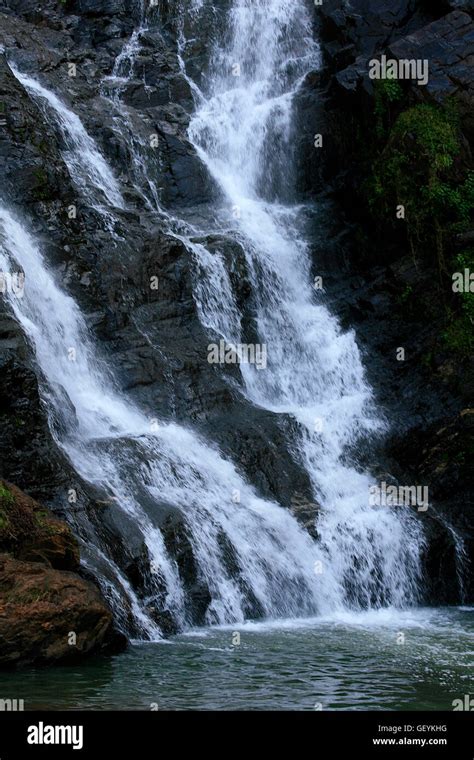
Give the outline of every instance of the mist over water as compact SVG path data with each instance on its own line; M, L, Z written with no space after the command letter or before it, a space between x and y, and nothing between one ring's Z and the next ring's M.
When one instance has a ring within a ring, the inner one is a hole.
M242 623L248 618L286 619L410 605L417 601L420 577L419 558L424 540L418 522L408 509L375 509L369 506L370 475L349 462L348 450L361 437L375 433L377 414L353 333L344 333L311 285L310 253L300 208L293 202L293 97L306 73L318 66L319 55L312 31L308 5L302 0L234 0L212 57L205 90L193 83L197 108L189 128L189 137L222 192L223 201L215 231L222 232L224 222L230 239L240 242L254 299L257 339L268 348L268 365L262 372L250 364L241 364L242 390L253 404L297 420L298 432L290 446L308 473L319 510L317 541L306 532L286 506L262 498L217 446L181 425L162 422L155 426L115 385L113 373L96 347L76 302L58 285L28 227L28 222L10 213L6 198L0 212L0 267L5 271L20 266L26 273L25 298L9 296L12 309L30 339L45 380L43 395L51 414L63 422L55 437L79 474L112 495L117 507L140 529L150 558L147 597L138 597L105 546L96 546L97 567L109 568L101 584L118 611L118 591L129 598L138 638L160 638L161 632L151 613L154 608L168 610L181 630L189 627L189 602L175 558L168 552L160 527L159 511L165 504L180 510L200 573L211 598L206 614L207 625ZM203 324L211 339L217 334L233 345L246 340L223 253L209 251L195 236L203 231L161 210L144 152L147 147L138 139L131 142L133 181L160 218L168 217L169 231L185 243L198 265L195 296ZM63 135L66 146L64 157L73 181L112 232L115 212L126 205L120 183L76 114L58 96L36 80L14 69L15 75ZM112 77L103 83L103 96L114 101L119 126L132 129L125 107L121 112L120 88L132 73L141 38L138 31L119 56ZM194 2L190 10L197 25L204 2ZM186 39L180 52L185 63Z

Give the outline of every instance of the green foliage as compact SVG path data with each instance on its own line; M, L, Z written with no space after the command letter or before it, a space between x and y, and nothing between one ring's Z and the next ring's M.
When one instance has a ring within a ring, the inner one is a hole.
M443 109L429 104L421 104L413 107L401 113L392 130L393 139L399 139L406 152L413 153L413 147L421 151L421 157L433 162L433 169L448 168L452 163L453 157L459 152L458 126L455 112L450 106ZM420 154L416 153L415 157L419 158Z
M51 521L51 516L47 510L37 510L34 514L34 518L36 522L38 528L43 534L47 534L51 535L63 533L63 526L59 523L57 524Z
M372 211L379 211L394 218L396 205L404 205L409 238L414 250L420 244L437 250L440 266L442 265L444 237L450 232L467 228L474 206L474 173L469 171L461 183L454 170L455 160L460 151L459 129L456 111L451 104L443 108L432 105L422 104L407 109L399 115L391 129L385 146L372 165L372 176L368 186L369 204Z
M445 250L453 235L471 229L474 206L474 172L466 169L460 159L462 155L459 118L455 101L448 100L444 106L419 104L400 111L403 92L397 82L382 79L375 87L375 126L370 159L367 163L370 173L365 185L369 210L375 217L387 219L394 228L404 223L396 218L396 208L402 204L405 209L405 222L409 245L414 256L433 258L439 272L439 283L446 281L454 271L474 270L474 249L464 251L453 260L447 260ZM460 294L458 302L447 303L448 294L442 285L445 314L444 342L454 351L462 355L470 353L474 347L474 294L468 292ZM400 303L408 307L412 297L408 287L399 297ZM396 102L395 115L389 108Z
M14 503L14 496L8 488L0 482L0 505L8 505Z
M29 607L42 602L48 602L51 598L51 593L49 589L27 589L20 594L16 588L12 591L8 591L3 595L7 603Z
M451 315L451 319L446 330L443 335L445 341L447 346L456 353L460 354L467 357L471 355L474 349L474 333L472 321L463 313L461 316L456 318Z
M14 496L6 486L0 483L0 534L7 530L9 523L9 518L8 514L9 508L13 505L14 501Z
M398 81L388 78L375 81L374 89L375 93L375 105L376 133L378 138L382 138L386 132L386 123L390 118L390 106L403 98L403 91Z
M450 321L443 337L450 348L463 355L469 356L474 349L474 293L467 291L456 295L462 299L461 312L461 316L450 313ZM456 270L463 273L466 268L472 273L474 270L474 248L469 248L459 253L454 260L454 266Z
M401 303L404 304L408 302L413 292L413 288L411 285L407 285L401 295L400 298Z
M463 272L466 268L472 273L474 273L474 248L470 248L463 251L456 256L455 261L456 271ZM462 303L462 308L464 315L471 323L471 332L474 332L474 293L469 291L461 293Z

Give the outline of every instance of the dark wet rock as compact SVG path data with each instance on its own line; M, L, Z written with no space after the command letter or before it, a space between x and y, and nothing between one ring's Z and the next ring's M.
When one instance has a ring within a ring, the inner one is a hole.
M295 492L291 499L290 506L289 508L296 518L312 537L316 539L318 538L317 527L318 513L320 509L320 505L315 502L311 501L303 494L299 492Z
M20 483L38 498L49 500L55 491L66 494L67 468L51 437L46 413L40 397L37 378L34 367L30 363L29 348L17 325L9 315L5 314L0 322L0 366L2 378L0 389L0 421L2 433L0 437L0 457L2 464L2 473L8 480Z
M353 58L353 62L358 55L368 57L393 40L421 26L434 16L442 14L442 10L434 8L433 4L425 6L417 0L353 0L349 3L343 3L339 0L325 0L321 7L316 8L316 14L321 26L322 46L332 73L343 68L348 58Z
M216 195L216 190L214 184L193 149L182 138L179 133L181 114L179 110L179 106L175 106L169 114L166 121L160 120L155 122L160 148L160 154L165 167L164 176L163 202L168 206L190 206L201 203L206 203Z
M80 14L94 16L113 15L133 10L133 8L137 5L130 0L74 0L71 4L71 9Z
M232 0L217 0L212 3L204 3L200 9L193 14L187 14L184 20L183 34L186 41L182 50L182 56L188 73L192 80L197 83L200 88L206 90L208 84L209 52L217 39L219 32L223 27L226 15L231 4ZM168 0L168 9L163 11L163 16L165 23L165 28L173 29L173 35L176 35L179 6L176 0Z
M372 94L373 84L368 76L369 61L383 52L389 57L400 59L428 59L430 63L430 83L427 88L429 95L435 97L438 89L440 98L444 98L448 93L467 87L469 58L472 54L472 19L468 12L469 5L436 3L424 4L418 0L400 0L396 3L377 0L357 0L341 10L339 0L329 1L319 11L321 15L322 45L326 66L323 76L327 82L329 75L334 77L332 84L348 94L357 94L361 88Z
M427 520L429 541L425 557L427 590L430 601L437 603L455 603L460 601L459 584L461 580L461 601L472 599L474 591L471 562L474 555L474 517L471 468L473 452L474 410L466 407L456 417L446 417L443 422L423 428L415 428L410 435L393 439L390 446L390 451L405 471L411 473L413 482L425 484L429 487L430 508L423 518Z
M474 58L474 22L470 14L460 11L455 11L430 24L418 31L390 45L388 49L389 54L397 60L406 59L425 60L429 61L429 80L425 90L420 87L417 93L420 99L443 103L449 96L455 96L459 106L464 128L469 139L472 139L474 132L473 127L474 85L472 81L472 69Z
M209 419L203 426L204 431L219 444L223 452L228 454L257 487L258 492L271 499L288 506L294 494L299 491L304 493L309 498L311 487L308 476L304 469L296 464L291 452L291 443L299 434L293 418L256 408L235 393L224 406L214 410L208 415Z
M37 106L32 102L10 71L4 55L0 55L0 95L3 105L4 124L0 136L0 154L4 168L4 195L9 198L11 204L25 204L49 215L48 222L63 226L64 222L61 215L67 218L65 210L73 197L70 179L51 129L44 122L38 130L39 113Z
M378 58L383 50L388 59L402 60L429 61L429 79L427 85L414 89L414 94L421 100L431 100L442 103L449 95L457 95L459 101L464 102L464 112L472 111L473 90L470 73L473 51L474 23L470 14L460 11L453 12L404 36L397 35L395 40L387 44L387 39L379 40L372 50L356 55L357 48L353 47L355 61L345 68L340 66L340 61L334 61L329 50L329 57L337 69L334 80L335 84L346 94L359 97L361 90L373 95L373 82L369 77L369 63L374 57Z
M185 522L180 512L176 511L166 517L161 526L166 547L171 556L175 558L186 598L189 611L190 622L195 625L205 625L205 616L212 599L210 592L205 581L201 576L198 564L187 531Z
M368 373L391 417L396 417L398 432L403 431L450 413L457 414L472 396L472 385L468 381L472 374L472 363L469 357L454 357L440 340L443 330L443 309L427 323L426 314L432 299L432 268L426 264L415 265L411 256L407 255L386 265L373 266L367 271L361 268L346 277L331 279L330 274L326 279L333 301L345 327L352 326L358 334ZM396 362L396 348L404 346L407 358L405 362ZM403 293L413 293L413 301L405 303Z

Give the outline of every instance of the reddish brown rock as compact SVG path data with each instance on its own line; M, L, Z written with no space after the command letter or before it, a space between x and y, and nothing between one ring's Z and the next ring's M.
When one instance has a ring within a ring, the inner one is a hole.
M79 550L78 545L67 524L56 518L34 500L12 485L0 480L0 667L9 667L19 664L49 664L79 657L100 648L112 638L112 613L96 587L72 571L79 569Z
M15 664L50 663L83 655L98 647L103 641L112 621L112 614L101 598L100 594L94 586L72 572L55 570L39 562L23 562L5 554L0 556L0 666L6 666Z
M67 524L56 518L36 501L11 484L0 480L0 551L7 552L22 560L44 562L57 569L78 570L80 561L78 544Z

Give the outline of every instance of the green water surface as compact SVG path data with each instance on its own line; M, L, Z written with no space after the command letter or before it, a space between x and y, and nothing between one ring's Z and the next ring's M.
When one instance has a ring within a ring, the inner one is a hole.
M453 700L474 694L474 607L423 609L404 612L386 610L372 613L342 614L330 620L284 621L246 624L221 628L199 629L163 642L132 644L126 653L110 658L94 658L77 665L0 674L0 698L24 699L24 709L157 710L422 710L453 710Z

